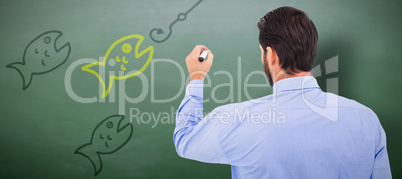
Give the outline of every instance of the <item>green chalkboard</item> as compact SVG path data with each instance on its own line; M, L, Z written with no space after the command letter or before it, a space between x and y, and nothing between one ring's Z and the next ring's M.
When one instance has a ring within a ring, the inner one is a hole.
M176 153L172 139L176 111L183 97L188 75L184 59L197 44L203 44L213 51L215 57L204 92L204 98L210 100L203 105L206 113L221 105L261 97L272 93L263 72L259 48L257 22L267 12L282 6L293 6L306 12L316 25L319 37L314 73L323 90L333 92L362 103L376 112L387 134L389 157L394 178L402 178L402 145L400 141L402 123L400 119L402 103L400 92L402 85L402 60L400 56L402 35L402 1L392 0L388 1L308 0L236 0L232 1L214 0L149 0L145 1L111 0L26 0L20 1L2 0L0 4L0 45L1 49L0 72L0 178L230 178L230 166L202 163L181 158ZM328 84L328 80L336 80L336 88Z

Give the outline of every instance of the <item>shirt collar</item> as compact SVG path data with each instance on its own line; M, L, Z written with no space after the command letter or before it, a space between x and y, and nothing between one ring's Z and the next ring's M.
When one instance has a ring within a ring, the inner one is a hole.
M310 88L320 88L316 80L313 76L303 76L299 77L293 77L282 79L273 84L273 90L274 94L278 92L294 90L298 90Z

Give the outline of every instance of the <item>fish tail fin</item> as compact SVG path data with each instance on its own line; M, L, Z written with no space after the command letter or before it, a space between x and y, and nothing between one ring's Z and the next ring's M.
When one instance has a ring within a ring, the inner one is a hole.
M94 176L95 175L96 176L101 172L102 168L102 161L100 155L96 150L97 149L93 149L91 144L85 144L77 149L74 153L75 154L79 154L87 158L92 164L94 168L95 172Z
M17 62L16 63L12 63L6 66L9 68L12 68L16 69L19 73L23 80L23 90L26 90L28 88L32 81L33 73L27 69L23 63Z
M112 89L114 82L114 76L110 76L112 77L108 76L110 77L106 78L105 83L101 85L103 85L103 87L102 98L106 98L106 96L108 96Z
M114 77L114 75L112 76L108 76L110 75L105 72L105 68L104 65L98 63L100 63L101 62L96 62L84 66L82 67L82 71L86 71L95 75L98 79L102 88L100 92L102 93L101 96L102 98L106 98L106 97L112 89ZM94 67L98 67L98 72L97 69L95 68L91 68Z

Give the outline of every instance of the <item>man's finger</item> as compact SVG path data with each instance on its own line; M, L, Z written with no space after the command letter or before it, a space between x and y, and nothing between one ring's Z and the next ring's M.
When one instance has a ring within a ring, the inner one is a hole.
M191 54L195 56L199 56L202 52L202 50L208 50L208 48L206 46L202 45L196 45Z
M207 62L211 64L212 64L214 56L210 50L207 50L208 55L207 53L208 58L207 56Z

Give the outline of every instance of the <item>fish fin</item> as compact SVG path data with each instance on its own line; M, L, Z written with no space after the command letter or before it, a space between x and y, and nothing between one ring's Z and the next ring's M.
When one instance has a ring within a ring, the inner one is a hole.
M8 65L5 67L12 68L16 69L19 73L23 80L23 90L26 90L28 88L32 81L33 73L32 73L28 70L27 69L23 63L19 62L15 62Z
M103 98L107 98L106 97L112 89L113 83L115 76L113 75L109 76L109 74L105 72L105 66L101 64L99 63L101 62L97 62L89 64L88 64L82 67L82 71L86 71L95 75L98 79L102 88L101 94L102 93L101 97ZM99 68L96 68L97 67ZM105 78L102 78L103 77Z
M104 87L105 85L104 90L102 94L102 98L106 98L106 96L108 96L111 91L114 90L113 85L115 80L115 76L113 75L109 76L108 78L106 78L107 80L104 85Z
M92 147L92 144L86 144L75 150L74 154L79 154L89 159L93 166L95 171L95 176L96 176L101 172L102 168L102 161L99 152L95 151L97 150Z

